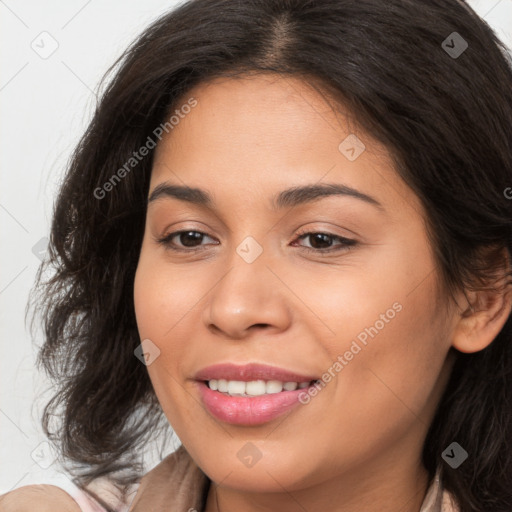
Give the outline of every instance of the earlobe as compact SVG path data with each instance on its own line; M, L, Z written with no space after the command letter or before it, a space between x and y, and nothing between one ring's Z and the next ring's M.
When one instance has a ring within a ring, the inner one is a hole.
M466 309L459 313L459 318L452 334L452 347L464 353L472 353L480 351L489 346L499 333L505 324L512 310L511 285L502 286L503 284L495 289L471 292L466 295L469 303Z

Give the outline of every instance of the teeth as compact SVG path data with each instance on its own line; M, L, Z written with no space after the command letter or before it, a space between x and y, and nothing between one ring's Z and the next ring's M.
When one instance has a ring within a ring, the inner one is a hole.
M256 396L265 394L266 390L266 385L265 381L261 380L255 380L257 381L252 381L245 383L245 393L248 395L252 396Z
M236 394L241 394L245 393L246 386L244 381L228 381L228 388L227 392L231 395Z
M212 379L207 382L210 389L222 392L234 396L258 396L266 394L271 394L278 393L282 391L295 391L297 388L302 389L309 387L312 382L283 382L274 380L266 381L262 380L248 381L250 382L221 379Z
M266 385L266 393L272 394L273 393L278 393L282 391L283 389L283 383L279 381L268 381Z

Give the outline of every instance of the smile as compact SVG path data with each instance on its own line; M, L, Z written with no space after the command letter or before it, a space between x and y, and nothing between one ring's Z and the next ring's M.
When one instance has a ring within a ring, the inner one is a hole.
M284 382L276 380L255 380L246 382L237 380L217 379L212 379L208 381L208 387L212 390L221 392L230 396L258 396L279 393L285 391L294 391L297 389L303 389L308 387L315 381L305 382Z

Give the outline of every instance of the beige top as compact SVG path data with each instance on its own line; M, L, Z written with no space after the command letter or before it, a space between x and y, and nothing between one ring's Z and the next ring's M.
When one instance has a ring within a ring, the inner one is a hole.
M168 511L179 512L203 512L210 482L208 478L195 463L182 445L179 449L169 455L143 477L134 499L129 506L129 512ZM440 481L440 471L438 470L427 492L421 508L419 512L460 512L448 490L443 490Z

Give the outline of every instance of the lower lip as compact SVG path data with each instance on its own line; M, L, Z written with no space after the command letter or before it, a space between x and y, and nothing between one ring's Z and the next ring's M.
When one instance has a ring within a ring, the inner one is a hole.
M307 392L308 388L298 389L292 391L288 391L251 397L231 396L225 394L217 391L211 390L205 382L201 381L198 384L202 400L209 412L216 418L224 422L239 425L257 425L266 423L278 417L300 404L299 399L300 393Z

